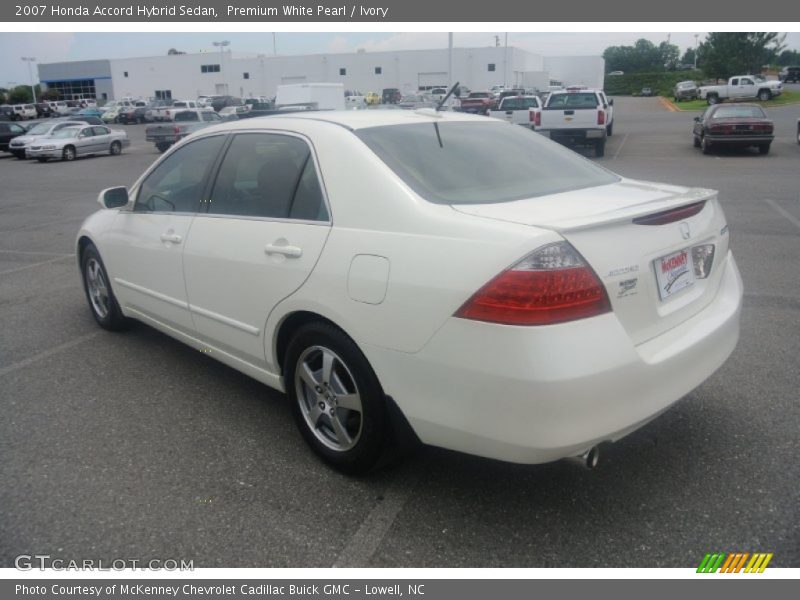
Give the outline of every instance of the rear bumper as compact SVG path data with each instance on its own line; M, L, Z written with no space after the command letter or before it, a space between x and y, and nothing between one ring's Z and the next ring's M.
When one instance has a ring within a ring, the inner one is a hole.
M727 144L738 145L752 145L766 143L771 143L774 139L774 135L745 135L741 136L731 135L723 135L717 136L706 134L705 136L707 140L715 145Z
M393 397L420 439L426 443L481 456L519 463L541 463L579 454L600 442L617 440L657 416L708 378L726 361L738 342L742 284L734 258L729 253L719 291L711 304L682 324L636 347L613 313L570 323L541 327L509 327L451 318L418 354L409 354L366 345L364 350L388 394Z
M555 129L537 129L538 132L554 140L575 143L593 143L605 139L607 135L606 127L600 127L596 128Z

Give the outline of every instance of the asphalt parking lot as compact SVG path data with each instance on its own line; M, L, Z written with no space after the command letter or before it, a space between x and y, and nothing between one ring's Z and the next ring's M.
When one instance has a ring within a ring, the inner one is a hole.
M192 559L196 567L597 567L695 567L706 552L774 552L772 567L800 567L800 402L797 395L800 378L800 149L795 134L800 105L774 108L777 137L767 157L752 150L703 155L691 145L692 113L667 112L656 99L617 98L614 131L600 164L629 177L718 189L730 226L732 246L745 283L740 345L723 368L664 415L616 444L604 446L598 469L586 471L566 462L535 466L510 465L426 447L400 465L365 478L350 478L333 472L314 457L294 427L286 397L143 325L121 334L107 333L94 324L81 288L72 244L82 219L98 208L95 197L101 188L130 184L159 154L144 139L144 126L125 126L133 143L121 156L42 164L0 154L0 566L10 567L18 554L45 554L66 559Z

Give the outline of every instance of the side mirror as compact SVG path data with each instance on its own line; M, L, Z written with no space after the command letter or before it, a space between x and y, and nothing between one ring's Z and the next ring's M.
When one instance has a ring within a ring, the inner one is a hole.
M609 105L613 106L614 105L614 101L613 99L609 99Z
M694 122L700 122L701 118L699 116L695 116L694 118Z
M126 187L113 187L102 190L98 197L98 201L103 208L110 209L120 208L128 204L129 200L128 191Z

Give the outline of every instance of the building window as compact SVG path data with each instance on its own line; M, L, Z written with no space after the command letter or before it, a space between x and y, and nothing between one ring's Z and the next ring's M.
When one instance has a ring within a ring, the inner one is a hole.
M220 65L218 64L211 64L209 65L201 65L201 73L215 73L220 72Z
M128 78L128 71L124 71L124 77L127 78Z
M172 90L156 90L155 93L155 98L161 100L167 100L172 98L171 91Z
M496 66L495 63L489 63L488 66L488 70L489 72L493 72L496 70Z
M346 68L340 68L339 71L340 76L346 76L347 72Z
M381 75L382 73L382 67L375 67L374 72L377 75Z
M249 72L244 72L243 75L243 79L249 80L250 76Z

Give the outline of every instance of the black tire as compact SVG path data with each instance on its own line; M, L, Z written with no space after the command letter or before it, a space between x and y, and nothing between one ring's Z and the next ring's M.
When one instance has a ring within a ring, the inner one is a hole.
M711 153L711 143L703 136L701 139L701 146L703 154L707 155Z
M366 358L355 343L342 331L329 323L313 322L301 327L294 335L287 348L284 364L286 386L296 423L304 439L318 456L336 469L349 474L364 474L376 468L391 448L393 439L387 402L382 387ZM336 386L342 386L358 395L361 411L341 409L334 399L330 405L326 395L333 389L333 398L340 398ZM313 373L314 381L320 380L314 389L298 373L298 369L310 364L320 364L319 371ZM332 372L336 376L328 375L329 383L324 381L322 363L323 355L335 355ZM333 414L348 435L343 443L333 427ZM310 424L313 417L317 426Z
M70 145L65 146L62 152L62 161L71 161L75 160L76 156L76 151L74 147Z
M695 148L699 148L701 147L701 143L699 138L697 135L693 135L693 145Z
M594 148L596 157L603 157L605 154L605 149L606 141L607 140L603 139L596 142Z
M90 243L83 250L81 257L81 270L83 285L89 307L95 320L102 328L113 331L124 329L129 324L129 320L123 315L112 290L107 272L100 256L95 246ZM101 277L107 291L105 299L96 295L93 301L90 283L91 277L87 269Z
M772 98L772 95L770 91L766 89L759 91L758 95L758 99L763 102L768 101Z
M165 143L161 142L163 143L157 143L155 144L156 148L160 153L164 153L171 145L172 144Z
M607 137L611 137L613 134L613 120L612 122L608 124L606 128L607 136Z
M707 97L707 104L710 105L714 105L719 103L719 99L717 95L715 94L709 94Z
M122 147L120 142L119 141L115 141L111 143L109 150L109 154L113 156L119 155L122 151Z
M771 144L769 143L765 143L767 144L762 144L758 146L759 153L763 155L765 155L769 153Z

